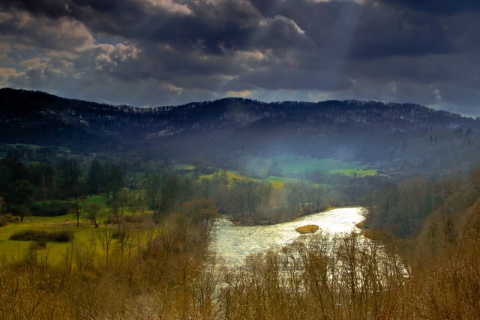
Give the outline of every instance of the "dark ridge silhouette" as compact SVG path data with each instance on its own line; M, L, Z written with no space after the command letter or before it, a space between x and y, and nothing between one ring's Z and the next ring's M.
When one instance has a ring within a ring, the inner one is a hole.
M333 157L342 160L366 163L389 162L394 157L423 158L415 163L435 162L434 154L448 147L456 139L469 142L480 128L480 121L444 111L434 110L421 105L351 100L342 101L304 102L291 101L268 103L240 98L226 98L214 101L196 102L183 105L148 108L110 105L62 98L43 92L0 88L0 143L24 143L45 146L65 147L75 152L116 152L135 151L166 155L173 158L190 160L196 158L223 165L228 162L222 155L240 152L266 154L289 152L320 158ZM432 146L434 142L438 144L426 154L425 146ZM416 169L412 166L403 170L411 172ZM437 170L443 170L442 164Z

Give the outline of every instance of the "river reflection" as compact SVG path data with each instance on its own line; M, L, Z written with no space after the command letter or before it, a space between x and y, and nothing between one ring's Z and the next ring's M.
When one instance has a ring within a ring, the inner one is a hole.
M347 233L357 229L354 225L363 220L362 207L356 207L354 208L339 208L320 213L314 214L289 222L274 225L262 226L237 226L227 219L219 219L216 225L214 240L212 244L212 248L219 256L224 258L227 265L233 266L242 264L246 256L268 250L270 248L280 248L291 243L295 240L310 235L300 235L295 229L300 226L308 224L315 224L319 226L321 230L332 234Z

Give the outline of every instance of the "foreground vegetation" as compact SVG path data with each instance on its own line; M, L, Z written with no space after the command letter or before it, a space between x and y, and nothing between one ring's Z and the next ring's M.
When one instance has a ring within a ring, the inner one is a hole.
M47 253L31 253L16 261L2 261L0 271L0 318L5 319L43 319L51 317L67 319L327 319L474 319L479 312L478 289L480 284L478 227L480 223L478 205L468 213L469 223L465 224L458 242L445 247L441 253L429 251L424 247L420 250L406 250L397 241L365 242L358 233L336 238L320 233L282 249L249 257L243 266L227 268L206 250L206 242L199 241L204 235L182 215L173 215L167 218L156 232L151 231L144 244L135 250L128 245L121 255L121 242L117 240L111 242L110 260L105 255L104 246L98 254L92 252L94 246L79 246L75 239L65 253L62 264L50 264Z
M343 203L341 193L352 199L347 187L341 192L325 185L285 179L281 181L248 177L238 172L183 165L174 169L168 164L135 167L130 164L101 160L65 158L54 162L23 162L10 155L0 162L0 315L1 319L355 319L475 319L480 312L480 236L480 171L473 171L468 175L457 174L439 179L416 177L390 184L367 197L364 204L368 214L363 233L378 235L367 239L355 233L341 237L319 232L279 250L248 257L242 266L227 267L209 249L216 217L223 213L240 223L274 223L319 210L324 206ZM346 175L335 179L352 179ZM327 177L321 171L316 177Z
M55 255L49 250L50 242L43 248L36 247L36 242L32 243L27 253L18 257L2 256L0 272L0 319L45 319L51 317L62 319L87 319L127 317L134 318L148 318L152 309L149 304L157 299L162 299L160 310L171 310L170 299L162 300L174 291L182 295L189 282L200 274L207 248L211 228L205 220L195 219L187 213L192 208L185 208L183 212L176 213L165 218L160 225L146 223L140 226L125 224L113 227L104 224L96 230L95 237L86 242L76 238L63 247L64 251ZM208 210L209 204L191 204L199 211Z

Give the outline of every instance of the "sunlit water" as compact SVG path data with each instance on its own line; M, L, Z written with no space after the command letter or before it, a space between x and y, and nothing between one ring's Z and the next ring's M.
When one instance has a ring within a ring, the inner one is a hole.
M359 231L354 225L364 219L362 212L362 208L356 207L354 208L341 208L332 210L303 217L294 221L274 225L262 226L237 226L227 219L222 219L217 222L212 248L219 256L224 258L227 265L233 266L242 264L246 256L266 251L271 248L280 248L302 237L307 237L311 235L301 235L295 230L297 227L309 224L314 224L319 225L320 229L331 234L349 233L353 230Z

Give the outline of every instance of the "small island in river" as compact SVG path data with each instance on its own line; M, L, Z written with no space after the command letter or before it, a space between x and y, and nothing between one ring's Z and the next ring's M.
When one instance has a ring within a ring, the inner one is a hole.
M298 227L295 229L296 231L302 234L315 233L319 228L319 226L314 224L310 224L312 225L307 225Z

